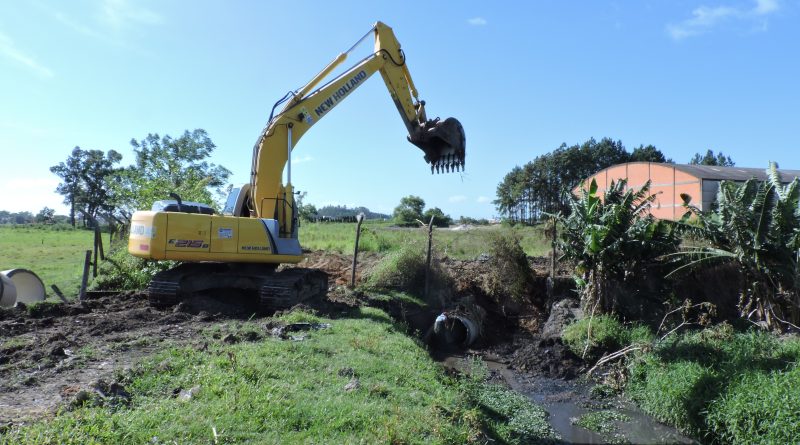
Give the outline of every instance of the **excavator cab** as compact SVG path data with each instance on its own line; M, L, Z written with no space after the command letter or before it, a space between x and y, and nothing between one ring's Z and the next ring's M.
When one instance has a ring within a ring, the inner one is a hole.
M428 120L409 136L408 140L425 152L424 158L431 166L431 173L445 173L463 171L465 167L465 133L461 123L456 119L451 117L442 121L438 119Z

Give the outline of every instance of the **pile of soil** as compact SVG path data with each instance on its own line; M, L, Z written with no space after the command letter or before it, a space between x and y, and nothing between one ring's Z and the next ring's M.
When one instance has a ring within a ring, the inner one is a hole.
M352 255L346 255L322 251L304 251L305 258L302 262L298 263L296 267L319 269L325 271L329 276L329 286L349 286L352 278ZM356 282L360 284L369 272L382 257L382 255L374 252L359 252L356 270Z

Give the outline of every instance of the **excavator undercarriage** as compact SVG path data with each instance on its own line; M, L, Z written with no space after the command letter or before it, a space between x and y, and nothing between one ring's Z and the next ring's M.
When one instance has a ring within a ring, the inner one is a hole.
M305 268L286 268L278 271L275 264L208 263L185 263L171 269L159 273L152 279L147 291L150 304L157 307L169 307L200 293L216 294L223 298L228 294L234 292L254 297L258 304L258 310L264 312L286 309L300 303L312 303L323 299L326 294L328 286L328 276L324 271Z

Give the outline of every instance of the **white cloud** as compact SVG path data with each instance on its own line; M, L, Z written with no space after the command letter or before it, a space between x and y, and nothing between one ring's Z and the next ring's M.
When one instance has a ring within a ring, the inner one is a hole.
M451 203L459 203L467 201L467 197L463 195L456 195L448 197L448 201Z
M292 161L291 159L292 164L296 164L310 162L314 160L314 158L313 157L309 155L305 155L305 156L292 157Z
M476 201L479 203L483 204L484 203L488 203L492 200L488 197L484 196L479 196Z
M757 14L762 15L768 14L776 11L780 8L777 0L756 0L756 6L753 11L753 12Z
M154 26L163 24L164 20L162 16L148 9L131 4L124 0L102 0L96 4L96 11L92 18L85 20L79 20L55 8L39 3L34 3L39 9L50 15L59 22L77 33L93 39L139 53L150 57L151 53L138 47L129 41L130 36L132 32L139 35L143 34L140 28L147 26Z
M474 26L484 26L488 23L486 19L482 17L475 17L467 20L467 23Z
M762 30L766 29L765 17L778 11L779 7L778 0L755 0L755 4L750 8L723 6L710 7L702 6L694 9L691 13L691 17L677 24L670 24L666 25L666 31L673 40L682 40L686 38L707 33L724 22L740 22L756 24L758 29Z
M134 3L130 3L126 0L103 0L98 15L99 20L110 27L119 30L136 24L145 25L158 25L163 23L163 17L155 12Z
M4 34L0 33L0 56L4 56L9 59L27 68L32 71L37 75L43 78L50 78L54 77L53 71L38 62L32 57L16 47L12 39Z

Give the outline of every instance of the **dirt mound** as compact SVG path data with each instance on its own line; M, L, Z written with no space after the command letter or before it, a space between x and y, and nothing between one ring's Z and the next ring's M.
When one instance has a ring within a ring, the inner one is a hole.
M346 286L350 285L352 270L352 255L346 255L333 252L319 251L311 251L309 252L304 252L305 259L296 265L296 267L319 269L329 274L329 286ZM356 282L360 284L369 272L382 257L382 255L374 252L359 252L356 277Z
M570 380L578 376L583 369L583 361L573 353L558 339L543 339L531 338L529 342L521 343L511 356L511 365L516 369L532 375Z

